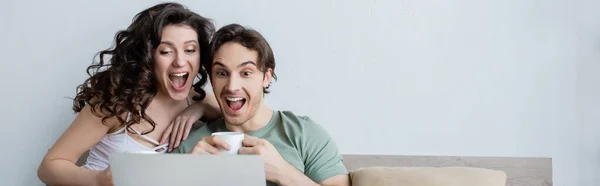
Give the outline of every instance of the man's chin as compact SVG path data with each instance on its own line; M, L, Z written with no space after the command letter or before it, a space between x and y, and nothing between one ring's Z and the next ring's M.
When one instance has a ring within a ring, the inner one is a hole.
M238 116L234 116L224 115L224 119L227 124L229 125L240 126L244 124L246 120L242 119L242 117Z

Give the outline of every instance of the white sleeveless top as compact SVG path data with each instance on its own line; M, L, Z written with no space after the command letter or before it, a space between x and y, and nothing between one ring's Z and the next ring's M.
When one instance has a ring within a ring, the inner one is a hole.
M150 148L140 143L131 137L128 133L131 133L127 130L127 125L117 131L106 135L95 145L89 150L89 154L87 158L86 162L82 167L84 168L101 171L106 169L109 165L109 156L114 153L160 153L158 154L166 153L168 148L168 143L161 145L155 140L145 135L143 135L139 132L132 128L129 128L135 132L135 134L157 146L153 148ZM129 121L130 117L130 113L127 114L126 121ZM190 104L189 96L187 101L189 107Z

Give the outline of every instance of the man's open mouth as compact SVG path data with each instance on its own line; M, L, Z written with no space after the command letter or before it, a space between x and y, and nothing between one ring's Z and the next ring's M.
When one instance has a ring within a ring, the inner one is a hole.
M227 97L226 100L226 102L229 108L235 111L236 111L242 108L246 101L246 99L245 98L235 97Z

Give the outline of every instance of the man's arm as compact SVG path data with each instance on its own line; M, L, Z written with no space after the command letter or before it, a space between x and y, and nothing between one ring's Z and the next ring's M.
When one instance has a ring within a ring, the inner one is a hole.
M343 158L339 152L335 142L324 128L307 117L298 117L303 124L302 139L299 145L301 154L304 159L305 165L305 173L307 177L321 185L343 186L347 186L351 185L348 171L343 163Z
M277 181L278 185L287 186L295 185L302 186L341 186L349 186L351 185L349 176L346 174L334 176L326 179L318 184L316 183L301 172L289 163L285 170L282 170L279 177Z
M285 160L273 145L269 141L252 136L245 135L242 143L243 145L239 150L239 154L253 154L260 155L264 162L265 174L266 180L268 181L277 183L277 185L288 186L292 185L305 186L318 185L295 168L295 167Z
M345 175L338 175L327 179L321 182L320 185L325 186L349 186L351 185L351 181L349 175L347 174L343 174Z

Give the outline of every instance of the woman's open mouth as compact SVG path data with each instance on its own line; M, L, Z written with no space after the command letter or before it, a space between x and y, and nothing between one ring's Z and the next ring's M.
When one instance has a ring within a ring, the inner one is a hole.
M190 75L186 72L183 72L179 73L169 74L169 79L171 84L174 89L179 91L184 89L185 86L189 76Z

